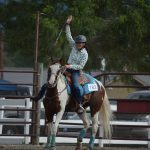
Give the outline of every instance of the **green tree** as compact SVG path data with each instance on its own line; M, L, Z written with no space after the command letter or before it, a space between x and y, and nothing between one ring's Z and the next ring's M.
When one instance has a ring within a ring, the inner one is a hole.
M60 0L30 1L21 0L23 1L12 1L5 5L0 6L0 22L5 26L5 40L7 44L8 57L11 61L13 65L30 66L33 64L33 58L35 46L35 36L36 14L38 10L46 15L41 14L40 17L39 51L39 61L46 63L47 61L47 57L52 56L62 57L66 61L70 52L64 31L62 34L56 46L53 45L67 16L71 14L73 15L73 20L71 27L73 37L79 34L83 34L87 36L88 42L89 59L85 69L89 70L100 69L101 65L101 59L106 58L106 69L109 71L115 70L116 71L122 71L125 66L130 71L150 71L150 54L149 50L150 46L150 24L149 20L150 16L150 2L147 0L98 0Z

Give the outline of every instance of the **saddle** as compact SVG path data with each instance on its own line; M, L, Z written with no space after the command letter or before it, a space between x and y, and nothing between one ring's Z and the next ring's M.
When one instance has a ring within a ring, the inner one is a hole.
M81 74L78 79L78 83L82 86L83 90L83 103L85 103L89 101L91 96L91 93L94 91L98 91L99 88L97 83L96 79L95 79L91 76L85 73L81 73ZM65 74L67 85L67 89L69 96L71 93L71 73L70 73L66 71L65 70L64 76Z
M88 77L84 74L82 72L78 78L78 83L81 85L83 85L90 82L90 80L91 79L87 78ZM71 80L71 73L70 73L66 71L65 70L64 74L66 78L68 84L71 85L72 81Z

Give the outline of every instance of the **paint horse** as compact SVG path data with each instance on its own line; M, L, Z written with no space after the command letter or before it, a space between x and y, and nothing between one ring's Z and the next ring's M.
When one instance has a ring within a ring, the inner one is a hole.
M47 119L48 131L47 143L46 144L45 149L51 150L55 150L56 149L55 145L56 141L56 135L58 127L59 124L65 111L75 111L83 122L84 127L81 131L77 139L77 143L76 150L81 150L82 148L82 139L85 137L87 129L90 128L90 122L92 122L91 129L92 133L89 142L88 146L88 150L93 150L95 137L98 129L99 122L101 119L101 123L103 126L104 130L104 134L107 138L111 136L111 128L110 121L112 114L111 109L110 111L110 106L105 89L101 82L97 80L92 77L94 81L94 86L96 85L98 90L90 92L89 93L85 95L86 99L83 106L86 109L82 113L78 113L78 105L74 99L73 96L68 94L67 85L66 79L62 72L62 66L59 60L51 65L50 65L48 73L49 71L49 77L48 84L44 100L43 101L45 109L46 119ZM87 117L86 111L87 106L88 107L90 108L91 120ZM54 120L54 115L56 115L55 122L53 122ZM84 85L88 85L88 83L86 84Z

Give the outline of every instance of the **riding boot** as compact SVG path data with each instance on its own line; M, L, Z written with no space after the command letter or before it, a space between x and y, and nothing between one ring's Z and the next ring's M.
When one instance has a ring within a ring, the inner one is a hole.
M32 100L36 102L42 98L45 94L46 89L47 87L47 83L45 83L41 88L37 96L33 97L31 97L31 101Z
M42 98L42 96L38 94L37 96L29 98L32 100L36 102Z

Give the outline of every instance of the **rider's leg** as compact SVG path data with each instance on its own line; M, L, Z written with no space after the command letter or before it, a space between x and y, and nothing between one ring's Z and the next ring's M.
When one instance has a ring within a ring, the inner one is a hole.
M82 98L83 94L83 90L82 86L78 83L78 78L80 74L80 71L73 70L71 75L72 79L72 83L73 91L74 96L79 105L80 110L79 108L78 111L78 113L83 113L84 109L85 110L82 106L83 102L83 96Z
M83 100L82 95L83 97L83 89L81 85L80 86L78 82L78 78L80 75L80 71L78 70L67 69L68 72L72 74L71 75L72 84L71 87L72 85L73 94L75 98L75 99L79 105L80 109L78 109L78 112L81 113L85 110L84 109L82 106Z
M72 81L73 90L74 96L78 103L82 105L83 101L82 98L83 94L83 90L82 86L78 83L78 77L80 76L80 72L75 70L73 70L71 75Z
M41 99L45 94L46 89L47 87L47 83L45 83L41 88L37 96L36 97L32 97L30 98L34 101L37 101Z

